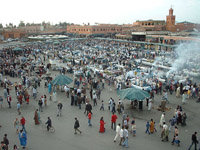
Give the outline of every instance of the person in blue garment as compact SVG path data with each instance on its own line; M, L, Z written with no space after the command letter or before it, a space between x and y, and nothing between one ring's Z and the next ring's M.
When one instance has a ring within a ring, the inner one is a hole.
M50 82L48 85L48 90L49 94L50 94L52 90L52 86Z
M22 130L20 130L19 137L20 145L21 145L23 149L25 149L27 144L27 139L26 132L25 132Z

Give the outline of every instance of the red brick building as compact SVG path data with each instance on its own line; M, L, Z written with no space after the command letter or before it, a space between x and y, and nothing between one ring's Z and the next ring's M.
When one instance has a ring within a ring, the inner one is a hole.
M2 34L4 39L7 39L12 38L13 39L25 37L26 33L26 32L20 29L7 29L3 31Z
M197 24L188 22L184 21L186 22L177 23L176 25L175 21L176 23L176 18L175 20L176 16L174 15L173 14L173 9L171 8L170 7L169 14L170 15L166 16L166 30L169 31L174 32L187 31L191 31L195 29L196 28L198 30L200 30L200 24Z
M176 32L175 20L176 16L174 15L173 14L173 9L171 8L170 7L169 14L170 15L166 16L166 29L167 31Z

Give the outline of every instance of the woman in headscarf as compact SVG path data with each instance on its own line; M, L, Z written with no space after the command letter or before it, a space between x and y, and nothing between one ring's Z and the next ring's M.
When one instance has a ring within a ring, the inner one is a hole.
M176 91L176 97L179 98L180 96L180 87L178 87Z
M165 122L165 113L162 113L160 120L160 124L159 122L160 127L162 127L164 122Z
M48 90L49 94L51 94L52 88L52 86L50 82L48 85Z
M150 126L150 133L153 133L154 131L154 127L155 129L154 124L154 123L153 119L151 119Z
M99 131L100 133L104 133L105 131L105 126L104 128L105 121L104 123L103 117L101 117L100 122L100 127Z
M39 125L40 124L38 114L38 110L37 108L34 115L35 125Z
M27 144L27 139L26 132L25 132L22 130L20 130L19 137L20 145L21 145L23 149L25 149Z

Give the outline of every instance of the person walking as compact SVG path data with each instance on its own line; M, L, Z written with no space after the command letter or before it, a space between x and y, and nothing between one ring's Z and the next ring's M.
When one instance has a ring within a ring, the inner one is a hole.
M150 133L153 134L154 132L154 123L153 119L151 119L150 126Z
M4 141L5 146L5 150L8 150L9 141L7 137L7 134L4 134L3 143Z
M124 133L124 141L122 145L123 146L127 148L128 148L128 128L127 126L124 130L123 135Z
M146 133L150 134L149 130L150 126L149 121L147 121L146 125L146 129L145 133Z
M186 126L186 122L187 116L185 112L184 112L182 116L182 126Z
M173 139L171 143L173 145L174 144L176 135L180 134L179 133L178 128L176 125L174 131L174 135Z
M124 140L124 127L123 125L121 129L120 130L120 134L119 132L120 137L120 141L119 145L121 145L121 144Z
M8 95L7 100L9 107L10 109L11 107L11 103L12 99L10 95Z
M80 125L78 120L75 116L74 130L75 130L74 134L77 134L77 130L80 134L83 132L79 130Z
M18 115L21 115L20 107L21 107L20 103L18 101L17 103L17 109Z
M120 123L119 123L116 128L116 136L115 134L114 142L116 142L116 139L120 136L120 132L121 128L120 125L121 127Z
M35 125L39 125L40 124L39 119L38 113L38 109L36 109L34 115L34 117Z
M101 105L100 110L103 110L104 112L104 102L103 99Z
M161 134L161 138L163 142L164 140L168 141L168 138L169 132L167 124L164 122L163 123L163 128Z
M131 129L133 136L136 136L136 125L134 117L131 123Z
M22 126L22 131L23 129L26 133L25 125L26 121L24 117L22 115L20 122L20 123Z
M36 87L33 87L32 91L33 93L34 101L36 99L37 95L37 91Z
M3 98L4 97L0 96L0 108L2 108L3 104Z
M92 115L90 111L88 114L88 126L92 126L91 121L91 117Z
M115 109L116 105L114 100L113 99L112 111L113 112L115 113L116 111L116 107Z
M173 129L176 123L176 117L174 115L173 118L169 120L170 124L169 129L170 132L172 127L172 129Z
M19 131L19 127L20 123L17 117L14 122L14 127L16 128L16 132L18 135Z
M162 113L160 120L160 124L159 122L160 127L162 127L164 122L165 122L165 113Z
M103 117L101 117L100 122L100 127L99 131L100 133L104 133L105 131L105 126L104 128L105 123Z
M94 106L97 105L97 96L95 91L93 91L93 97L92 95L93 99Z
M186 102L187 95L186 92L183 92L182 97L182 104L185 104Z
M62 108L63 106L61 102L59 101L57 106L58 108L58 110L57 117L62 115Z
M113 101L111 97L109 100L109 104L108 108L111 112L112 110Z
M39 107L39 111L43 112L43 106L42 108L43 104L42 100L41 98L38 102Z
M7 89L5 87L4 89L4 98L7 99L8 95Z
M19 137L20 144L22 147L22 149L25 149L27 144L27 136L25 131L21 130L20 131L18 138Z
M195 150L197 150L197 146L198 142L197 137L197 132L194 132L194 134L192 134L192 142L189 148L187 149L190 150L193 145L195 146Z
M112 116L111 117L111 129L117 130L116 129L116 120L118 119L117 115L113 112ZM113 127L114 125L114 129Z

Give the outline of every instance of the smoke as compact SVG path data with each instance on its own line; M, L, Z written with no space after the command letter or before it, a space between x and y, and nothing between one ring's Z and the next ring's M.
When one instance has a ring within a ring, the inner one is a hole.
M200 42L196 41L198 42L184 43L180 44L175 50L173 56L174 61L171 62L171 69L167 72L167 76L169 76L169 74L185 75L188 76L200 76Z

